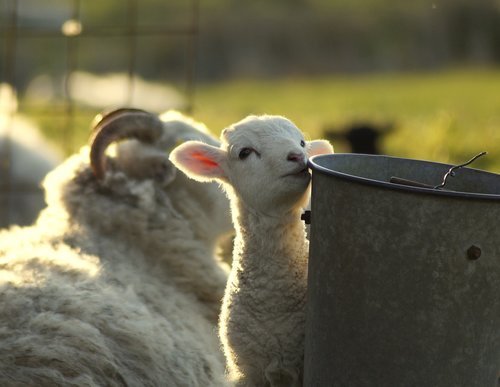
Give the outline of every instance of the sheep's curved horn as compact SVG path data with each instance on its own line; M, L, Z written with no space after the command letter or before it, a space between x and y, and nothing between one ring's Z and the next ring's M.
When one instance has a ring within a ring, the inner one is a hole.
M130 108L126 107L127 108L120 108L105 110L96 115L90 124L90 128L93 133L100 128L105 123L123 113L148 113L141 109Z
M110 112L106 114L99 114L94 120L93 134L90 141L91 145L90 154L90 164L95 176L99 179L103 179L105 172L105 151L110 144L116 141L133 138L146 143L152 143L160 137L162 133L162 122L159 117L153 114L139 109L122 108Z

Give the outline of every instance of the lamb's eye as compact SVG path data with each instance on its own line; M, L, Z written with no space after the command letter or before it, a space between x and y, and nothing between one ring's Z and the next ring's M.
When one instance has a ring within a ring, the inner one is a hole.
M306 144L304 140L301 140L300 144L302 148L303 147L304 148Z
M247 158L252 152L253 151L252 148L244 148L240 150L239 155L238 154L239 159L243 160Z

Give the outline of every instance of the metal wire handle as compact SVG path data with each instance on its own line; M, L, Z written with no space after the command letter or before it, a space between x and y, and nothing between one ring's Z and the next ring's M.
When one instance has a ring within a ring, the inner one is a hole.
M444 175L443 180L441 184L434 187L434 189L441 189L446 185L448 177L454 177L455 175L455 170L463 167L469 165L477 159L487 154L487 153L488 152L484 151L475 156L465 163L458 165L455 166L449 169L449 171Z
M483 151L472 158L468 161L462 164L456 165L449 169L447 173L443 177L442 183L438 185L434 186L423 183L416 181L400 178L394 176L390 178L390 182L397 184L410 186L422 188L433 189L439 190L444 188L450 176L453 177L455 176L455 170L469 165L477 159L487 154L487 152Z

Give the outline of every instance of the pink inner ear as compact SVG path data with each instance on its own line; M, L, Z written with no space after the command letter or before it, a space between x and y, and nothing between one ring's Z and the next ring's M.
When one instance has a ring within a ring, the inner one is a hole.
M215 167L219 165L218 163L204 155L203 153L197 152L193 152L192 155L192 157L203 163L205 165L211 167Z

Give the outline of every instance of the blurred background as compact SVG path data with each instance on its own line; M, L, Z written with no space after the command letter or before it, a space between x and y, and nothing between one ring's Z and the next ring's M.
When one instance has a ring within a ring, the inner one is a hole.
M476 161L474 167L500 172L500 0L414 0L410 2L391 0L110 0L103 2L72 0L0 0L0 192L16 192L0 197L0 219L14 215L6 213L21 191L31 192L30 183L16 177L16 147L46 152L34 164L49 168L87 142L91 118L100 110L129 104L158 113L172 108L189 113L217 134L225 127L249 114L282 114L293 120L310 138L325 137L330 139L338 152L378 153L450 163L461 163L484 150L489 154ZM30 171L34 169L26 162L18 169Z

